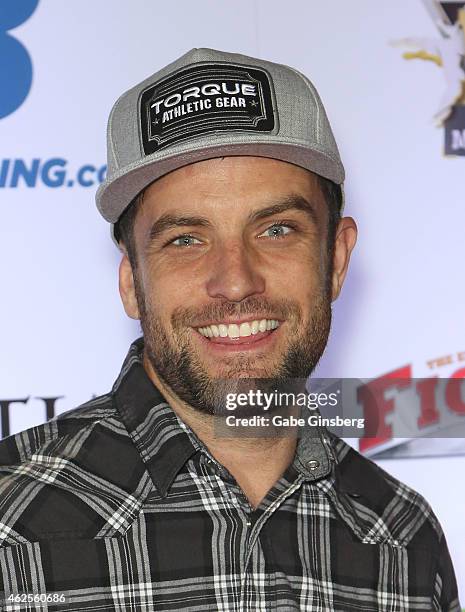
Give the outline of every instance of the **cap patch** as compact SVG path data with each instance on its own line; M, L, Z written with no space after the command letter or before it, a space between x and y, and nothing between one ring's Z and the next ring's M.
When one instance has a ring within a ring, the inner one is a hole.
M187 139L218 131L271 132L275 129L274 105L269 75L263 70L246 66L227 63L209 63L196 65L178 72L144 90L140 99L140 122L143 150L146 155L151 154L171 144Z

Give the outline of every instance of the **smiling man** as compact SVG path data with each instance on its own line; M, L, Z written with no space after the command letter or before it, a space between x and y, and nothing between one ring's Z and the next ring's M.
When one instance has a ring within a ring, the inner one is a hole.
M235 444L215 436L212 416L226 395L220 380L245 377L277 381L308 376L316 365L324 349L330 328L331 302L339 293L355 238L355 224L351 218L344 218L335 233L334 222L329 232L329 209L321 186L323 180L310 171L286 162L254 156L235 156L201 161L176 169L149 186L121 220L119 230L128 252L123 258L120 271L120 288L127 315L141 320L145 340L144 366L151 379L177 413L199 436L218 460L232 473L252 504L256 507L289 464L295 449L296 437L279 437L256 444L254 440L242 440ZM338 214L335 201L331 216Z
M6 598L24 593L56 596L51 609L92 610L327 610L350 611L459 610L454 573L442 529L426 501L321 427L282 435L225 437L216 434L226 393L234 381L265 381L268 389L311 375L326 347L331 321L331 304L341 291L358 231L352 217L342 217L344 171L325 110L312 83L295 69L253 58L206 49L194 49L121 96L112 110L108 127L108 177L97 193L97 204L123 254L119 272L120 292L127 315L141 321L143 337L133 343L112 392L40 426L4 440L0 446L0 553L2 586Z

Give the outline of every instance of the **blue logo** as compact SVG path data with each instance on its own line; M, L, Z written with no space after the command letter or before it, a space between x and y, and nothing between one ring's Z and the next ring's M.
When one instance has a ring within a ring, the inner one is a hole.
M0 5L0 119L9 115L18 109L26 98L30 90L32 82L32 62L28 51L17 39L10 35L8 31L15 28L26 21L30 17L37 7L39 0L1 0Z
M23 187L34 188L38 186L43 186L51 188L91 187L99 184L105 180L107 165L96 166L91 163L84 164L77 168L71 168L67 159L57 157L48 159L35 158L31 160L20 159L0 159L0 188L19 188Z

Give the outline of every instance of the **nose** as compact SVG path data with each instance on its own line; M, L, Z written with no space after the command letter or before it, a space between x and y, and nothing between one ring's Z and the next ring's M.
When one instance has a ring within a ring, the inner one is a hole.
M222 245L211 262L211 267L207 284L208 295L213 298L222 298L232 302L239 302L250 296L260 294L265 291L265 278L259 269L260 265L257 259L257 254L249 252L244 244L236 241L234 244Z

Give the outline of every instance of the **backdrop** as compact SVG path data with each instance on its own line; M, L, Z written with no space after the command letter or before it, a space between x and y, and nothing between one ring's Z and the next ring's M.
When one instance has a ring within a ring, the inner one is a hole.
M132 339L139 335L139 327L124 316L117 289L118 251L111 242L108 227L95 210L94 194L105 173L105 131L108 112L119 94L193 47L202 46L243 53L294 66L312 78L324 101L347 169L346 212L357 220L360 235L342 297L335 304L331 339L318 371L321 376L387 379L397 376L408 381L412 389L420 376L436 381L465 376L464 286L463 275L465 139L465 50L463 2L410 0L329 2L325 0L215 0L164 2L156 0L2 0L0 7L0 196L1 200L0 403L2 436L40 423L109 389ZM460 585L462 602L465 598L464 441L460 436L442 436L442 418L463 416L465 405L460 399L437 410L431 405L432 387L419 393L424 402L420 408L434 439L421 440L422 446L395 436L397 405L391 404L383 415L386 427L382 437L361 449L386 469L422 493L432 505L445 530Z

